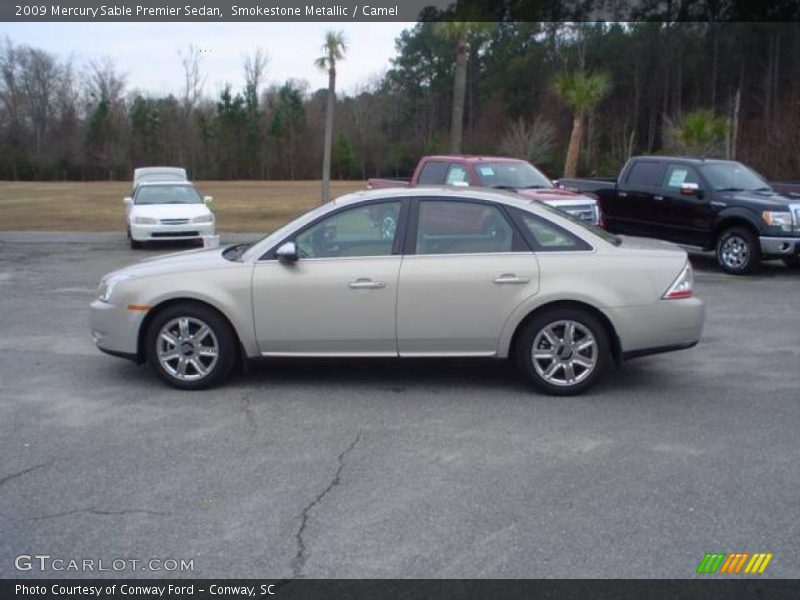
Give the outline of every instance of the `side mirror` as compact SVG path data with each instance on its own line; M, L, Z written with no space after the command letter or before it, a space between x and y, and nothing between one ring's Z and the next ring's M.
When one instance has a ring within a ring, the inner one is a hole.
M289 241L278 247L275 253L277 258L281 263L288 264L296 262L299 257L296 245L293 241Z
M133 199L130 197L125 197L123 200L123 202L126 207L129 207L133 205Z
M207 205L211 204L213 201L213 196L204 196L203 198L203 202Z
M680 194L687 196L695 196L699 198L702 197L702 192L700 189L699 184L695 183L686 182L681 184L680 189Z

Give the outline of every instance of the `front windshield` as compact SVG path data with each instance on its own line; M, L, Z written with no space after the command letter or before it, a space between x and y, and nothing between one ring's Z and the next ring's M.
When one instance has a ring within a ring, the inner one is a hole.
M735 162L721 162L719 163L709 163L702 166L701 170L712 187L717 191L771 191L771 186L758 174L741 163Z
M482 162L476 165L475 169L483 187L505 189L521 189L552 188L553 186L549 179L529 163L522 161L499 161L495 162Z
M204 202L194 187L190 185L149 185L147 186L141 186L138 190L135 197L135 204L140 205L167 204L198 204Z
M620 238L601 228L578 217L559 209L555 208L544 203L537 203L536 205L554 214L567 219L586 230L599 237L605 241L618 247L622 242Z

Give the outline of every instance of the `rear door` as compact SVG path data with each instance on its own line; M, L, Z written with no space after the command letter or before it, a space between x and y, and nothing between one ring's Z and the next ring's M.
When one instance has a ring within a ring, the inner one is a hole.
M615 197L604 207L612 232L651 237L659 237L660 228L659 221L660 204L663 199L661 185L666 167L665 162L652 160L642 160L634 162L626 174L624 181L619 182Z
M505 208L497 204L467 199L424 198L413 202L399 281L397 311L398 349L400 356L490 356L495 354L503 325L515 307L538 291L538 265L536 257L510 219Z

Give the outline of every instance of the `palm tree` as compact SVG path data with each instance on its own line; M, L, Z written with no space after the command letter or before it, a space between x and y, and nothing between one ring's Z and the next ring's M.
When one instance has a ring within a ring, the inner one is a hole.
M722 156L724 152L724 144L728 131L728 124L725 118L715 116L711 110L705 109L699 109L684 115L677 123L667 119L666 135L668 148L678 153L705 156Z
M444 21L436 24L437 33L444 38L455 42L455 50L456 56L453 89L451 120L450 154L460 154L463 135L463 117L466 86L467 66L471 39L482 33L488 32L494 24L483 22L455 21Z
M327 202L330 198L330 178L335 96L336 66L337 61L343 60L347 49L346 40L343 31L328 31L325 36L325 41L321 48L325 54L315 60L314 64L321 70L327 70L329 77L325 126L324 151L322 181L322 203Z
M554 86L555 92L569 107L573 113L573 124L564 169L564 177L574 177L576 174L583 131L583 123L585 115L595 107L608 93L611 86L608 74L604 72L590 73L576 71L572 73L562 73L556 76Z

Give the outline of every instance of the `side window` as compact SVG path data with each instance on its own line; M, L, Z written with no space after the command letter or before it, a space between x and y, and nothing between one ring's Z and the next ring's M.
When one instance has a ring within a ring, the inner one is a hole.
M298 235L295 240L300 256L310 258L334 257L373 256L391 255L400 214L401 202L386 202L356 207L342 211L313 225Z
M514 234L511 226L501 211L497 207L485 204L456 201L423 200L420 202L416 244L416 254L451 254L511 252L514 246Z
M663 163L651 161L640 161L634 163L627 177L626 183L632 187L659 187L663 178L665 167Z
M567 231L545 220L523 212L521 216L526 228L532 235L536 243L538 251L570 251L589 250L590 246L585 242Z
M456 164L451 164L447 173L446 179L445 181L446 185L463 186L469 186L468 172L463 166Z
M447 163L439 161L428 161L423 167L417 182L420 185L441 185L445 180L445 176L447 169Z
M680 165L669 165L663 183L663 187L673 191L678 191L683 183L688 183L701 184L696 171L691 167Z

